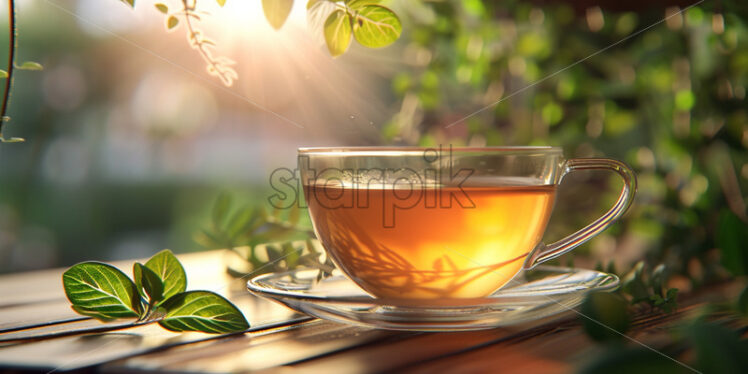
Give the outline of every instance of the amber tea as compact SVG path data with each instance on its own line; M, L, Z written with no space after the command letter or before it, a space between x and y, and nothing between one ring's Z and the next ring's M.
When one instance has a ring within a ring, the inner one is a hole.
M366 291L379 297L417 299L480 297L489 294L509 281L520 270L526 257L541 240L553 206L556 189L554 185L536 186L468 187L449 187L419 190L422 196L413 207L394 211L384 208L407 193L394 188L370 188L365 191L342 187L307 187L305 192L316 231L324 246L338 265ZM463 192L473 204L470 208L454 203L446 207L442 204L429 207L428 201L438 202L444 197ZM348 206L341 206L340 202L354 202ZM384 215L395 214L394 219Z

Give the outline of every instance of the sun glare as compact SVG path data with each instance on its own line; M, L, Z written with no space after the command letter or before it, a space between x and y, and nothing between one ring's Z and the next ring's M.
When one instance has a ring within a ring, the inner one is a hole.
M227 1L223 8L219 7L213 2L206 2L204 10L211 14L203 23L206 28L210 28L213 34L223 42L234 44L248 42L267 44L273 44L281 41L288 42L293 34L293 29L306 28L305 13L305 1L296 1L287 20L280 30L274 30L266 20L263 11L261 1L243 1ZM244 48L251 48L251 45L245 45Z
M117 1L79 0L71 10L84 32L98 38L112 38L112 45L140 56L156 55L160 58L142 60L136 69L142 70L171 71L188 70L191 74L173 74L168 76L177 86L198 76L196 83L208 86L218 102L235 105L248 113L263 113L261 119L253 121L252 125L283 129L287 127L314 129L320 137L333 133L374 135L376 129L388 116L391 111L378 93L381 88L382 79L372 72L376 64L356 52L355 47L340 59L331 57L325 45L321 30L311 27L307 21L306 1L295 1L288 18L278 31L266 20L261 0L228 0L223 8L214 1L198 1L197 11L201 19L192 21L192 25L204 37L216 43L209 48L213 57L230 59L235 62L232 66L239 77L228 87L220 87L221 81L216 77L205 74L207 65L199 53L189 46L185 21L179 13L181 1L173 0L138 1L135 10ZM169 13L175 13L180 21L172 30L165 30L167 16L158 11L154 5L159 2L167 4ZM154 89L159 85L145 85L144 81L136 87ZM379 55L390 53L390 49L381 49ZM165 87L171 84L162 82Z

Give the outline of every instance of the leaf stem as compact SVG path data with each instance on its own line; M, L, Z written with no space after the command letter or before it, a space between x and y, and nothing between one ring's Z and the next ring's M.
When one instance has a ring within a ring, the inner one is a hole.
M9 11L9 47L7 74L2 102L2 106L0 110L0 139L2 139L2 128L6 121L6 115L10 99L10 94L12 86L13 78L16 44L16 23L15 0L8 0Z

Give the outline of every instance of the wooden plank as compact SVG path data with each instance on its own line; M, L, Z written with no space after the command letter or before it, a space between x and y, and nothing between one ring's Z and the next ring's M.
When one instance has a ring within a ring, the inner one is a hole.
M463 332L423 333L398 341L390 341L364 347L337 355L332 355L291 365L286 368L289 372L310 373L334 371L338 368L346 368L346 372L355 373L368 373L391 372L413 364L455 354L482 346L496 344L543 335L558 328L558 326L569 323L569 318L555 319L547 319L509 328L502 328Z
M107 323L103 323L97 320L89 318L76 319L61 323L41 325L36 327L20 329L15 331L11 331L0 334L0 347L4 347L28 341L54 338L86 333L102 333L132 326L133 319ZM0 358L4 355L0 352Z
M212 340L226 339L229 335L214 335L198 333L173 333L161 328L157 325L153 324L113 332L65 337L17 344L3 347L0 351L0 367L30 370L74 370L97 365L124 358L161 350L176 346ZM253 329L247 335L258 333L266 334L270 331L308 321L309 317L304 316L291 319L286 318L254 325Z
M405 373L430 373L435 371L477 373L496 371L511 374L524 374L533 372L554 373L565 373L573 370L603 352L601 346L590 340L579 324L575 319L543 334L477 346L471 349L400 367L396 370ZM662 346L667 340L669 333L669 327L697 308L701 304L694 304L681 308L677 313L665 314L639 313L632 322L631 329L626 335L631 338L652 347ZM630 345L637 345L635 341Z
M523 374L535 372L550 373L563 373L570 372L602 353L602 348L590 340L578 324L574 323L549 333L522 340L486 345L454 355L439 357L435 359L398 368L398 371L406 373L431 373L435 371L477 373L496 371L511 374ZM626 335L651 347L659 347L665 342L665 338L669 333L666 328L679 320L684 314L669 315L665 318L653 318L645 314L642 319L649 320L648 324L640 324ZM637 343L629 343L633 346Z
M262 336L245 336L227 340L215 341L178 347L162 352L137 357L105 365L100 369L105 372L158 371L217 373L253 371L273 368L291 363L323 356L399 336L410 336L415 334L370 329L333 323L324 321L317 321L292 329Z
M0 341L3 333L25 329L66 323L88 318L75 313L70 307L70 303L66 300L53 300L51 301L39 302L31 304L27 304L11 306L0 308Z
M64 298L64 293L61 286L61 276L63 271L59 269L46 270L22 273L5 275L0 276L0 308L15 306L39 302L47 302Z
M267 370L280 366L291 372L315 372L336 371L343 368L350 373L385 372L397 367L437 357L489 342L493 342L519 334L526 337L528 329L553 329L560 321L547 319L512 328L448 333L420 333L365 329L326 322L314 328L308 326L294 334L279 334L273 337L272 345L262 340L233 340L229 342L211 342L200 345L184 346L156 354L141 356L106 365L105 369L117 372L130 370L147 371L208 372L233 372Z
M452 355L397 368L398 372L417 373L450 372L471 373L479 373L494 372L523 374L530 373L570 373L570 365L562 359L566 355L574 355L578 349L585 347L570 339L569 334L579 334L579 330L566 330L553 335L536 336L521 342L513 342L507 341L489 345L474 351L467 351Z

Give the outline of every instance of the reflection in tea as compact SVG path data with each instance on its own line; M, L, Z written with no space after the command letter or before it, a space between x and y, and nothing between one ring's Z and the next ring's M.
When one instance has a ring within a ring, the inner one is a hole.
M467 209L458 204L436 207L420 204L398 211L393 227L385 227L385 203L402 198L403 191L391 188L369 188L364 191L337 186L305 186L305 195L318 237L340 268L367 292L378 297L420 299L481 297L488 295L508 282L520 269L527 255L540 242L550 216L555 196L555 185L527 186L462 187L460 193L466 193L475 206ZM438 194L455 194L460 187L424 189L424 201L436 201ZM336 201L354 200L353 193L359 197L365 191L369 203L340 206Z

